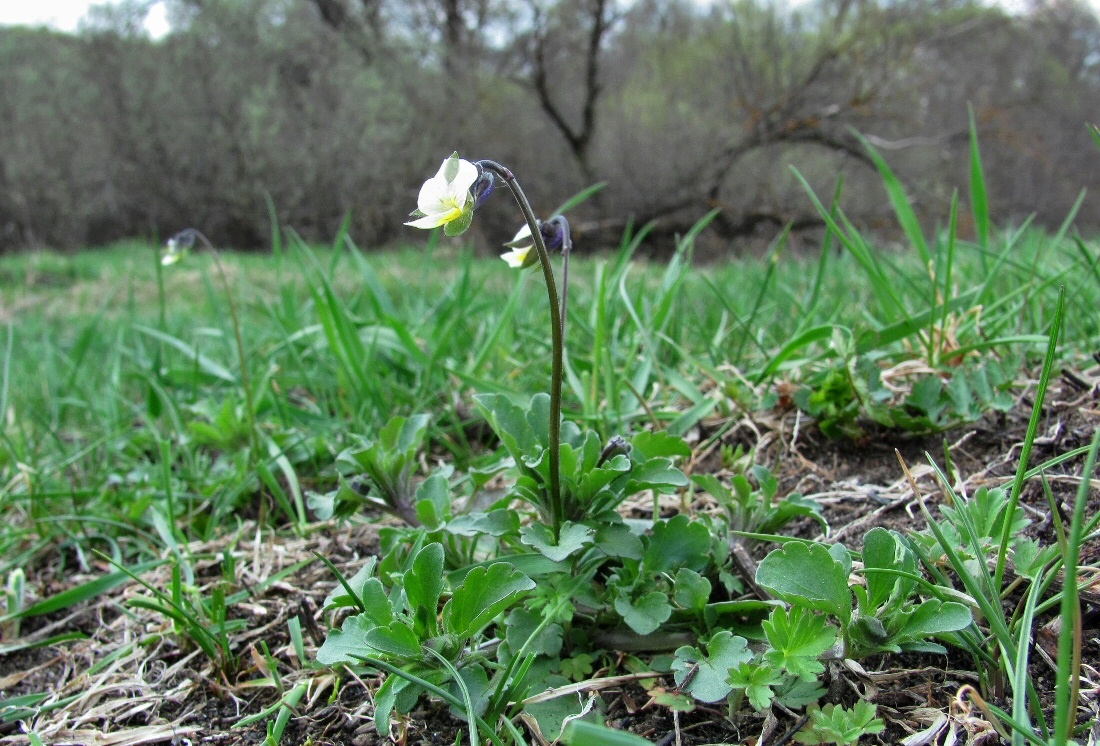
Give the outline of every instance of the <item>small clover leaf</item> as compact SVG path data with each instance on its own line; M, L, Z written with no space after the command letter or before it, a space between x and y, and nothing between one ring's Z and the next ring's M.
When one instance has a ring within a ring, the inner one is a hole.
M764 655L765 660L784 669L789 673L806 681L816 681L817 675L824 671L824 666L816 659L836 642L837 628L827 624L825 618L801 607L793 607L789 610L776 608L770 618L762 626L771 648Z
M566 658L561 661L561 671L562 675L575 681L579 682L588 678L592 673L594 669L593 667L594 657L586 653L580 653L570 658Z

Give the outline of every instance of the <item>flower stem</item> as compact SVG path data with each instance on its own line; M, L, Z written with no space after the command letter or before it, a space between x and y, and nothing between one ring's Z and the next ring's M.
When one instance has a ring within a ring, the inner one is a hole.
M500 178L505 182L515 198L527 222L542 269L550 301L552 354L549 433L550 513L553 535L557 538L564 519L565 508L560 490L560 453L561 403L563 376L563 321L554 273L538 221L530 204L512 172L502 165L490 160L482 160L477 164Z

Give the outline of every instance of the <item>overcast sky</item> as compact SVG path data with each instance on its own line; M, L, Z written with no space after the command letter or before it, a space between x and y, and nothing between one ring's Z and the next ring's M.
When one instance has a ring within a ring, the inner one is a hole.
M62 30L75 31L80 20L96 0L0 0L0 25L18 24L31 25L48 25ZM167 32L168 27L164 5L158 2L152 9L147 20L147 27L154 36L162 35Z
M75 31L80 20L96 0L0 0L0 25L13 24L48 25L62 30ZM164 4L156 3L148 16L146 25L152 36L161 36L169 30ZM1001 0L1006 6L1011 7L1021 4L1021 0ZM1100 0L1089 0L1090 4L1100 13Z

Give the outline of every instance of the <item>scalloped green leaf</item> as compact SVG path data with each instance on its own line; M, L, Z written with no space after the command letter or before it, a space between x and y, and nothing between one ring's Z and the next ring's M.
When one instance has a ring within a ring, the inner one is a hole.
M666 595L658 591L654 591L634 600L625 593L620 593L614 603L614 607L629 627L640 635L647 635L653 633L671 616L672 608Z
M707 527L701 522L689 520L687 516L681 514L667 520L658 521L654 526L652 534L649 538L643 561L648 572L659 573L685 567L698 571L707 565L711 550L711 534Z
M625 492L628 496L646 490L653 490L660 493L671 493L690 484L688 478L666 458L661 457L649 460L632 470Z
M688 568L681 568L676 574L674 580L674 597L677 603L683 608L701 612L709 602L712 589L710 581L698 573Z
M417 636L409 626L402 621L395 620L385 627L377 626L366 631L364 639L367 644L376 651L404 660L415 660L421 656L421 643Z
M471 637L479 632L497 616L511 606L528 591L535 587L535 583L508 562L498 562L487 567L475 567L466 576L462 584L455 591L443 610L444 629L448 632L463 638Z
M466 513L455 517L444 526L444 530L451 534L468 537L487 535L497 537L518 532L520 528L519 514L513 509L498 509L487 512L476 512Z
M444 549L437 541L420 548L413 560L412 567L403 575L403 586L410 610L414 617L416 631L424 638L436 635L438 629L437 616L439 599L444 588L443 571Z
M690 459L692 453L690 445L681 437L662 431L643 431L636 434L631 440L633 452L645 460L661 457L669 457L678 456Z
M847 584L848 574L843 564L835 558L826 547L820 544L807 544L799 542L788 542L782 547L768 554L757 568L756 583L783 600L795 605L832 614L839 618L845 626L850 622L852 613L852 596Z
M867 533L864 540L863 559L865 568L871 572L866 572L869 608L878 608L893 595L904 597L908 596L916 585L916 581L887 573L873 572L873 570L898 570L907 571L915 574L918 570L915 557L898 539L896 535L884 528L876 527Z
M366 634L378 625L362 614L346 618L340 629L331 631L325 641L318 650L316 656L317 661L323 665L330 666L341 664L358 664L360 659L355 656L369 655L373 649L367 642Z
M730 631L721 631L714 635L706 646L707 652L703 653L697 647L683 646L677 649L672 667L676 684L699 701L710 703L721 701L731 692L733 687L727 681L731 669L752 660L754 654L748 648L745 638L733 635Z
M437 473L430 476L418 486L415 493L416 499L415 508L417 517L428 530L437 530L450 515L451 511L451 499L450 488L446 477L441 474Z
M917 639L961 630L969 626L973 619L970 609L958 602L942 602L937 599L928 599L906 615L905 623L898 632L898 636L902 638Z
M536 453L541 446L540 441L530 426L524 409L514 404L510 398L502 394L481 394L474 397L477 406L511 455L518 461L522 456Z
M590 527L566 521L562 526L556 542L551 531L545 524L535 523L524 527L521 531L521 542L533 548L549 559L558 562L563 560L592 543L596 531Z
M643 555L643 544L641 538L637 535L624 523L611 523L605 520L596 519L593 526L596 530L595 541L595 546L609 556L640 560Z

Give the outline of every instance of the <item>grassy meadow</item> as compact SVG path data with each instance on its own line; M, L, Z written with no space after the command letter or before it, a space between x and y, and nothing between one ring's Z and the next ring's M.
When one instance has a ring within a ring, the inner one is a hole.
M463 434L471 419L471 394L493 391L523 397L546 388L550 370L543 291L534 272L515 273L494 258L480 258L449 245L365 255L343 239L333 248L288 247L274 256L228 254L222 257L244 344L244 376L225 288L210 255L197 253L178 266L159 268L157 247L134 244L69 256L34 254L6 258L0 266L4 289L4 430L0 451L4 490L3 573L56 549L56 542L85 534L111 543L124 536L128 560L163 551L153 520L173 494L179 539L206 538L224 519L265 506L273 525L307 523L295 494L333 481L332 461L353 434L372 434L393 415L432 413L432 442L463 470L483 450ZM832 247L809 259L779 254L696 269L686 249L664 267L632 259L631 246L595 259L578 252L571 265L565 416L609 435L653 425L683 434L700 422L772 405L778 385L820 386L822 376L856 357L885 368L911 360L950 371L961 358L994 364L997 384L1009 384L1042 359L1061 287L1066 287L1066 314L1058 356L1077 360L1095 350L1100 324L1100 268L1086 246L1023 230L988 252L959 241L950 276L931 277L916 256L883 251L870 267ZM257 481L257 462L290 489L288 506Z
M471 498L491 478L514 480L474 395L499 394L525 407L550 376L547 299L537 270L518 272L443 237L388 252L362 252L346 234L326 247L304 246L291 232L276 232L274 253L255 255L195 251L179 264L161 267L158 247L131 243L67 256L49 252L0 257L0 578L8 584L1 645L5 656L65 643L63 627L35 637L44 622L106 595L159 562L174 569L121 614L156 611L182 649L200 649L227 676L239 675L245 655L229 637L247 628L248 593L223 592L195 579L200 564L219 558L222 573L233 574L232 549L213 555L197 547L246 530L294 541L374 522L378 511L319 521L316 496L344 489L338 455L375 438L391 418L430 415L407 467L420 476L444 468L455 500ZM979 236L955 235L953 214L925 236L900 202L897 244L881 245L850 226L836 208L818 252L795 256L781 238L762 256L697 267L692 261L692 234L666 264L641 259L642 229L594 256L581 242L570 265L563 416L602 441L649 431L684 439L692 455L671 458L688 476L729 475L742 468L756 495L768 478L747 470L754 444L723 440L737 422L795 416L802 427L857 448L869 440L937 436L1030 403L1065 369L1085 374L1100 347L1100 246L1067 230L1054 236L1027 227L990 228L979 211ZM1027 645L1034 621L1065 604L1063 622L1081 629L1066 586L1054 582L1066 554L1040 552L1095 537L1095 514L1074 517L1072 498L1054 539L1040 547L1029 575L1019 557L1008 612L999 614L983 597L1003 576L1014 521L989 523L988 545L977 535L963 549L991 558L985 573L946 550L934 561L933 544L895 550L925 579L919 591L946 611L973 604L965 623L940 630L940 640L971 655L987 708L973 717L1000 718L1010 740L1065 744L1066 725L1078 719L1062 690L1027 710ZM279 742L306 691L327 674L304 649L300 627L289 636L299 655L285 659L265 648L270 708L257 708L269 742ZM0 699L0 719L48 732L49 711L62 708L46 689L12 689ZM455 718L463 740L522 742L519 710L490 710L502 718L498 726L466 726ZM781 684L733 678L737 707L761 712L760 685L781 699L791 693ZM673 665L663 704L688 711L696 675ZM580 681L637 670L613 666L589 677L575 653L553 674ZM504 556L522 544L496 540L469 547L469 557ZM866 739L878 731L860 712L844 710ZM612 743L578 725L573 743ZM476 710L464 683L448 701ZM798 593L757 580L796 608ZM724 634L711 617L697 639ZM716 586L723 570L691 570ZM504 679L515 674L507 660L489 672ZM681 506L707 482L678 490ZM840 626L850 651L864 638ZM946 466L945 494L962 482ZM590 662L615 649L585 647ZM1029 451L1040 425L1033 423L1024 448Z

